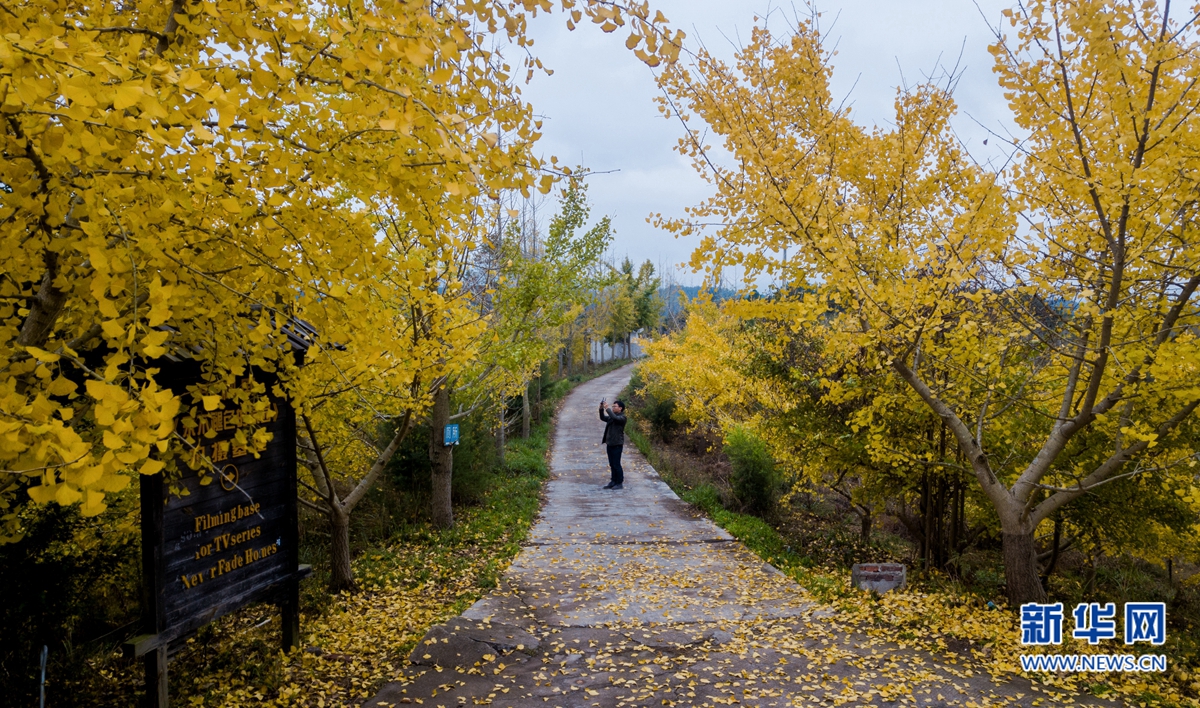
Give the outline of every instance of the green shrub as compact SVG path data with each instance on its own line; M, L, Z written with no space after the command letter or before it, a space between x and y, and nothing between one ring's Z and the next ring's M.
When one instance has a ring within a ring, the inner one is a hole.
M731 484L735 497L751 512L762 515L773 510L778 497L780 486L780 479L766 443L745 428L738 426L729 431L725 438L724 451L732 466Z
M660 399L655 396L648 395L644 404L643 415L650 423L654 433L660 440L669 441L677 429L679 424L674 420L675 403L674 399Z
M625 392L630 393L641 392L645 387L645 380L642 373L642 367L639 365L632 370L630 379Z
M650 423L654 435L659 439L665 442L669 442L679 427L679 423L674 418L676 406L674 394L661 385L650 385L643 379L640 367L634 369L629 386L629 390L637 393L642 399L640 409L642 417Z
M701 509L711 516L722 508L719 491L710 484L702 484L692 489L684 491L681 498L685 501Z
M489 489L495 486L491 478L498 466L498 456L494 437L489 420L483 410L478 410L459 421L460 429L460 443L454 447L453 456L452 495L454 504L476 504L484 497Z
M484 410L477 410L470 415L455 421L460 427L460 441L453 451L452 495L454 504L476 504L492 483L489 476L498 468L496 446L490 420ZM385 476L398 492L417 499L421 507L426 506L431 487L431 465L429 457L430 427L428 421L422 421L413 427L385 468ZM381 428L378 438L387 439L394 433L394 427Z

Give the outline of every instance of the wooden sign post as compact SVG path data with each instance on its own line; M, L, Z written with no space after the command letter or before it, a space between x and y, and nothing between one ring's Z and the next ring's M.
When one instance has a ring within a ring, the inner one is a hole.
M169 653L198 628L253 601L274 600L283 608L283 647L292 648L299 639L299 580L310 571L298 563L298 540L295 412L285 400L272 398L269 410L248 418L233 410L222 409L199 414L198 427L183 435L195 441L191 461L179 460L182 478L176 479L159 474L141 476L141 499L143 570L143 621L146 633L128 642L134 655L145 657L148 706L167 707L167 664ZM235 435L240 428L244 437L260 427L271 433L271 441L256 457Z

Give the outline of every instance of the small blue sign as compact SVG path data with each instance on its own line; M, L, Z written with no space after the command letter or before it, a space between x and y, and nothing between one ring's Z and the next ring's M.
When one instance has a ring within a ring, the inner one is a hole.
M458 424L450 424L445 426L444 433L444 444L446 446L459 444L460 433Z

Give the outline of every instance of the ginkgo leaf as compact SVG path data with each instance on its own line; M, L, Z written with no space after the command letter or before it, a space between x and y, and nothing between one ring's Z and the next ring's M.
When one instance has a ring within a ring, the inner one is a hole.
M123 110L132 106L136 105L143 96L143 90L142 86L135 84L122 84L117 88L113 102L113 107L118 110Z
M56 486L54 493L54 498L57 503L64 506L69 506L74 504L81 500L83 496L81 492L68 484L61 483Z
M83 500L80 506L80 514L85 517L97 516L103 512L107 507L104 501L105 495L102 491L89 489L83 493Z
M38 504L47 504L56 499L59 484L44 484L40 485L30 486L27 490L30 497Z
M101 328L104 334L111 338L123 338L126 332L124 324L118 320L106 320L101 323Z
M46 388L47 392L55 396L66 396L75 392L78 385L62 376L58 376Z
M24 349L37 360L43 362L51 363L59 360L60 356L43 350L37 347L29 346Z
M123 447L126 445L126 441L120 436L114 433L110 430L105 430L103 434L103 441L106 447L110 449L118 449Z
M151 459L147 459L138 471L139 474L146 475L156 474L163 469L164 463L158 460Z

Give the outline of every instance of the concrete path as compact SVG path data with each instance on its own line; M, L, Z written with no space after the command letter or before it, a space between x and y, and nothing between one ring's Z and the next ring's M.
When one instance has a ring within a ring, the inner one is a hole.
M888 644L837 625L833 611L815 604L805 591L677 498L631 443L626 445L624 490L603 490L609 476L596 407L602 397L611 401L629 380L630 366L580 385L566 400L557 418L545 505L525 547L507 572L498 591L480 600L459 617L431 629L411 655L412 668L363 706L425 705L572 706L860 705L899 706L1030 705L1048 698L1024 681L997 684L953 654L937 657Z

